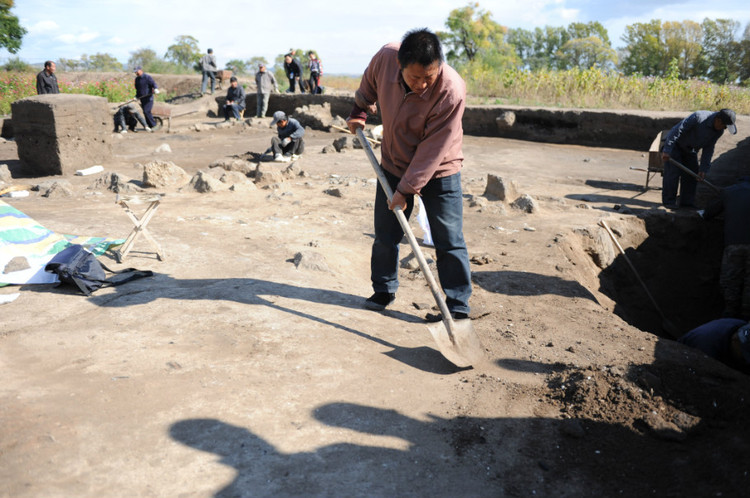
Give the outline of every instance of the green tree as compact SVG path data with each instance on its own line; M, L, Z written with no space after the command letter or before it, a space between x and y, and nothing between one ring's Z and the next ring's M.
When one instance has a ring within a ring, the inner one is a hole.
M232 71L237 75L242 75L247 73L248 67L248 61L244 61L239 59L231 59L226 64L226 68Z
M535 55L534 46L534 34L532 31L521 28L509 28L504 40L512 47L520 63L523 68L531 68L531 62Z
M57 68L61 71L76 71L81 69L81 61L74 59L63 58L59 58L56 62Z
M9 12L14 5L14 0L0 0L0 48L5 48L11 53L16 54L21 46L23 37L28 31L20 25L17 17Z
M735 34L740 28L739 22L728 19L720 19L712 20L707 18L702 22L703 36L703 51L707 66L706 76L713 82L721 84L734 82L739 76L740 69L736 57L739 49Z
M150 71L149 66L159 59L155 51L149 48L142 48L130 53L130 57L128 60L127 65L129 69L133 69L139 66L143 68L146 72Z
M559 61L559 55L563 46L570 38L569 33L562 27L545 26L544 28L535 27L534 34L534 41L533 48L534 54L533 58L529 61L529 65L532 70L545 69L560 69L564 68L564 64Z
M671 62L676 60L679 77L683 79L702 76L702 43L703 33L700 24L687 20L680 22L664 22L662 26L662 37L665 50L665 59Z
M175 43L169 46L165 55L165 59L172 62L178 66L184 68L194 67L198 71L197 62L201 57L201 53L197 39L189 35L180 35L175 38Z
M86 57L88 61L88 65L87 69L91 71L102 72L115 72L123 70L123 65L112 55L105 53L97 53L88 57L84 54L82 58Z
M4 70L8 72L31 72L35 69L29 64L21 60L20 57L10 57L6 63L3 67Z
M571 23L565 30L566 37L562 35L556 38L561 41L565 40L560 48L555 54L555 66L559 69L569 69L576 67L583 69L595 68L613 68L617 61L617 55L611 45L607 31L599 22L591 22L587 23Z
M443 43L448 49L446 57L450 63L457 65L470 62L476 58L494 52L491 57L503 63L508 63L504 59L509 57L513 61L517 61L513 48L504 39L508 29L491 19L491 12L480 9L478 3L470 3L465 7L452 10L445 24L447 31L441 31L437 33Z
M737 60L739 68L739 82L744 86L750 86L750 24L749 22L744 31L742 39L739 43Z
M646 23L637 23L626 26L626 31L622 38L626 45L621 58L620 69L627 75L638 73L647 76L653 76L665 74L669 62L666 58L666 51L661 39L661 20L652 20Z
M567 41L561 49L558 55L561 64L567 69L576 67L582 69L599 68L601 69L614 67L617 62L617 53L606 42L597 36L591 36L584 38L574 38Z
M268 65L268 62L265 57L259 56L254 56L246 61L248 69L248 71L254 74L257 70L260 63L261 64Z

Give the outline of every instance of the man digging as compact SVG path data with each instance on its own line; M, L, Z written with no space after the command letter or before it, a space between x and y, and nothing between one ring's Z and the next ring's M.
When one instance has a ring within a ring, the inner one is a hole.
M367 113L377 113L375 103L379 104L383 120L382 167L394 193L390 205L381 187L377 189L374 211L375 240L372 247L371 264L371 277L374 293L364 304L367 309L381 311L394 301L398 285L398 246L404 233L393 211L394 207L401 206L407 218L412 211L415 195L419 195L424 203L435 247L438 273L448 309L454 319L468 319L470 297L472 290L468 255L462 228L463 219L461 178L463 129L462 124L466 93L465 84L456 71L445 63L438 36L426 29L409 31L400 43L388 43L374 56L365 71L355 97L355 104L347 121L351 132L364 127ZM436 322L443 318L438 314L428 314L425 320Z

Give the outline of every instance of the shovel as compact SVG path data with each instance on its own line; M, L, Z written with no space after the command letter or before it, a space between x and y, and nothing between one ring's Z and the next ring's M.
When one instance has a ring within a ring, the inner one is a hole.
M669 334L673 339L677 339L680 335L678 328L670 321L666 317L664 313L649 290L645 283L641 278L635 267L627 255L612 231L604 220L600 220L599 225L604 228L614 243L639 282L647 296L662 319L662 329Z
M670 158L669 162L676 166L680 169L694 178L699 182L701 182L705 184L709 187L713 189L717 193L721 194L721 189L704 179L699 177L697 174L679 162L674 159Z
M416 257L442 315L442 323L437 323L428 327L440 351L447 360L459 367L468 367L482 362L484 358L483 349L469 319L454 321L448 309L445 301L407 220L400 206L396 206L393 210L408 240L412 250ZM375 155L362 130L358 128L357 135L368 157L389 202L393 196L393 192Z

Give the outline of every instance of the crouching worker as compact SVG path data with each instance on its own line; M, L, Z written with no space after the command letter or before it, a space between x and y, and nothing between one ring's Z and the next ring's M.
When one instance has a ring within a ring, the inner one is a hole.
M301 124L296 120L287 116L283 111L275 111L271 125L277 125L278 137L272 137L271 146L274 156L274 162L287 162L298 159L304 151L304 142L303 138L305 131Z
M234 117L237 121L240 121L246 105L246 97L244 89L241 85L239 85L236 77L232 76L230 79L230 86L227 92L226 100L224 109L225 115L225 121L229 121L230 117Z
M712 321L695 328L678 339L680 343L699 349L707 355L745 373L750 373L750 323L743 320L731 318L720 318Z
M135 104L131 102L120 107L114 115L115 132L123 133L127 133L127 129L134 131L138 123L142 125L146 131L152 132L152 130L147 124L143 116L138 112Z

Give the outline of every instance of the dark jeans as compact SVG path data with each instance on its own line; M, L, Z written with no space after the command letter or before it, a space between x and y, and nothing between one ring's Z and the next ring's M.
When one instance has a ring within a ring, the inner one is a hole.
M135 128L132 120L137 120L144 128L148 126L143 117L137 112L130 112L124 107L118 110L114 116L115 128L115 132L129 128L132 132Z
M238 120L241 119L241 112L244 108L236 104L229 104L224 106L225 118L228 120L231 116Z
M319 73L315 72L312 72L309 79L310 93L314 95L318 93L317 89L319 84Z
M156 124L156 123L151 113L153 107L154 101L153 96L149 95L149 96L141 98L140 102L144 112L144 116L149 127L153 128Z
M662 194L662 203L665 205L672 205L676 204L678 189L678 185L680 185L680 206L690 206L694 205L695 195L697 183L694 178L669 162L666 162L664 168ZM689 152L682 149L676 145L671 154L671 158L685 166L697 174L699 169L697 153Z
M202 73L201 94L205 93L207 85L207 81L209 78L211 82L210 87L210 91L213 95L214 90L216 75L215 77L215 72L211 71L203 71Z
M272 137L271 144L274 155L278 154L289 155L301 155L304 151L304 141L302 138L296 139L292 139L288 145L284 146L281 145L281 138L277 137Z
M463 204L460 172L450 176L430 180L421 192L436 252L439 281L446 296L446 304L451 312L469 313L469 300L472 290L468 253L462 231ZM375 240L372 247L371 266L371 279L374 292L396 293L398 288L399 244L404 234L396 216L388 207L386 196L382 189L378 186L376 196L374 214ZM413 208L414 196L407 196L407 209L403 212L408 219ZM385 171L391 187L395 190L399 178Z

